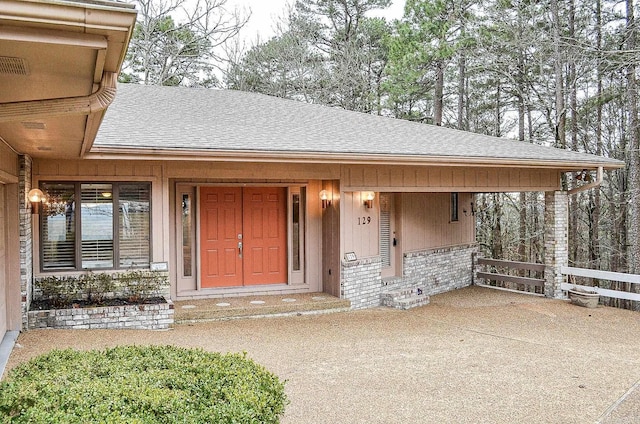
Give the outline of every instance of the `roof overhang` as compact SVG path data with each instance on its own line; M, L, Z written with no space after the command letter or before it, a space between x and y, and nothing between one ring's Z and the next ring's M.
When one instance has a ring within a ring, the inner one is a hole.
M96 146L85 158L102 159L120 159L186 161L266 162L348 164L435 166L503 168L555 169L561 172L572 172L586 170L596 171L601 168L605 170L624 168L624 163L617 161L598 162L572 161L556 161L532 159L478 158L471 157L445 156L392 155L384 154L342 154L319 152L271 152L244 150L215 151L207 150L185 150L149 148L132 148Z
M112 1L45 1L3 0L0 4L0 138L16 152L34 157L53 158L79 158L91 147L106 108L115 97L115 81L122 65L135 24L136 12L133 5Z

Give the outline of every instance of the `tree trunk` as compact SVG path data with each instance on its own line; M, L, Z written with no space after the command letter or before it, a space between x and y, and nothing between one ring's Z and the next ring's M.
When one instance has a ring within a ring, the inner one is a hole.
M465 90L466 86L465 82L466 78L466 59L463 52L459 59L459 70L458 93L458 129L463 130L467 130L467 126L465 120Z
M569 88L570 116L570 128L571 150L578 151L578 130L576 65L572 51L569 55L567 88ZM570 223L569 221L569 263L580 264L579 251L579 246L582 244L579 242L578 219L580 211L580 194L576 194L570 197L569 208ZM575 5L573 0L569 0L568 32L569 30L568 38L572 43L575 38ZM575 188L577 184L574 178L572 182Z
M436 61L436 77L434 95L434 124L440 126L442 125L443 109L444 77L444 61L441 59Z
M597 99L596 122L595 134L596 140L596 155L602 155L602 125L603 111L602 100L603 90L602 59L601 55L602 39L602 9L601 0L596 0L596 49L599 57L597 71L597 87L596 95ZM590 268L597 269L601 269L600 250L600 233L601 199L600 186L592 191L593 195L590 197L591 203L591 232L589 235L589 252Z
M560 30L561 26L558 5L558 0L551 0L551 9L553 21L553 35L554 57L553 61L554 65L555 83L555 131L556 147L566 149L566 133L565 129L566 125L565 105L564 100L563 73L562 70L564 50L560 48L561 34Z

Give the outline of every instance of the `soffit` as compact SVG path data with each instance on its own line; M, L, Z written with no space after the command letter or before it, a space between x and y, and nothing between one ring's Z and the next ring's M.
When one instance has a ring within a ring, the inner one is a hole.
M80 98L96 92L105 72L119 73L135 20L135 12L130 5L112 2L95 2L1 1L0 6L0 106L20 102L60 99ZM102 113L84 113L69 111L68 116L51 118L41 115L31 120L23 114L15 119L0 116L0 137L16 151L36 157L79 157L83 145L91 144L97 128L95 124L88 125L89 119L94 114L93 120L102 118Z

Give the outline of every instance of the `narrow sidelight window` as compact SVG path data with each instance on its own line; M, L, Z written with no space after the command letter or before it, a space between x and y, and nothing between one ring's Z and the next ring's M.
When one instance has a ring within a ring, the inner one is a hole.
M193 212L191 194L183 193L182 196L182 214L181 218L182 230L182 247L183 277L191 277L193 273L192 259L193 255L192 250L192 245L193 241L192 238Z
M458 208L458 192L453 192L455 193L451 193L451 213L450 218L451 216L451 222L455 222L459 221Z

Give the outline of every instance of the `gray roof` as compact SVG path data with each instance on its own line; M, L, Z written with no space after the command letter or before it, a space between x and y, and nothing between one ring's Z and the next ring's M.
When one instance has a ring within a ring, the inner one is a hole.
M547 166L570 169L597 167L614 168L622 166L622 162L607 158L435 126L305 103L254 93L226 90L120 84L115 102L109 107L91 152L172 155L197 154L201 156L262 156L285 160L332 161L355 162L369 160L396 162L425 162L493 164L528 166Z

